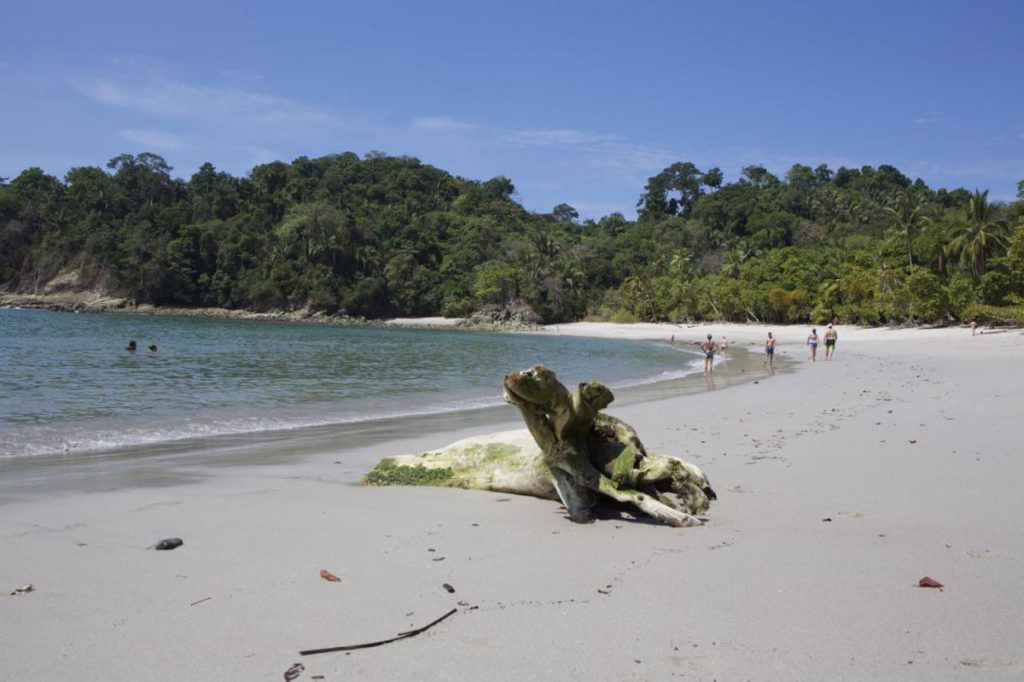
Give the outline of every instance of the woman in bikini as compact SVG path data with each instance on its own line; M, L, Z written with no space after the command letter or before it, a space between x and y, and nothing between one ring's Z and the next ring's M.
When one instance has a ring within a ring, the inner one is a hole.
M812 328L812 331L807 340L807 345L809 346L811 355L812 362L816 361L816 351L818 344L818 337L816 329Z

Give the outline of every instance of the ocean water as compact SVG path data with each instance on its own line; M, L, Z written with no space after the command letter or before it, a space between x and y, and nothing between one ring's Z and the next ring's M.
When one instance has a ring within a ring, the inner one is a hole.
M35 310L0 309L0 459L115 451L191 439L337 425L429 414L454 414L501 404L501 376L538 363L554 368L565 385L596 378L615 388L662 382L700 371L701 357L692 350L666 344L539 335L351 327L204 318L115 314L74 314ZM124 349L131 338L139 345L134 354ZM159 347L155 354L146 349L151 343Z

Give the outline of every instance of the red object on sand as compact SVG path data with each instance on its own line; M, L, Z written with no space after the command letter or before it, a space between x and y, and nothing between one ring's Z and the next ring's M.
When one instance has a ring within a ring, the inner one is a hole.
M923 577L919 582L919 587L940 588L944 586L937 581L929 577Z

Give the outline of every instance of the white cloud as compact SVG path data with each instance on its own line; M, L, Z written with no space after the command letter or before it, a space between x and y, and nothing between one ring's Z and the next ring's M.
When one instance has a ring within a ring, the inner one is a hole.
M908 164L913 174L922 177L940 177L945 176L952 177L981 178L996 181L1024 174L1024 158L1005 158L1003 159L982 159L971 162L957 163L925 162L912 162Z
M443 133L452 132L466 132L478 129L480 126L448 116L427 116L414 119L411 126L416 129L431 132Z
M125 139L154 149L177 150L182 146L182 140L179 136L166 132L151 130L126 129L118 131L118 135Z
M220 87L192 84L169 78L157 69L131 65L117 75L81 77L71 81L72 87L91 99L102 104L147 114L167 119L226 122L240 124L315 126L319 128L344 128L347 124L340 116L329 110L292 99L234 87Z
M525 130L513 131L506 135L505 139L512 144L518 144L548 147L574 147L616 141L619 137L612 135L591 133L569 129L542 129L538 130Z
M532 148L543 150L554 155L558 163L575 173L588 172L613 177L630 184L642 186L646 179L681 158L678 154L664 147L634 143L619 135L557 128L553 129L528 129L508 131L497 136L500 142L513 148L526 149Z

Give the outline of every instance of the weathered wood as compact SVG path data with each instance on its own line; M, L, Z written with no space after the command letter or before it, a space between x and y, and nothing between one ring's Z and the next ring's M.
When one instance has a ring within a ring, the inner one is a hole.
M470 438L429 453L386 458L364 478L365 485L437 485L530 495L547 499L560 499L574 522L592 521L594 507L601 495L634 506L646 514L677 527L699 525L704 522L695 515L706 512L715 495L704 473L697 467L678 458L647 452L632 426L600 411L614 400L611 390L599 382L587 382L570 392L551 370L539 365L503 377L504 399L518 409L528 429Z

